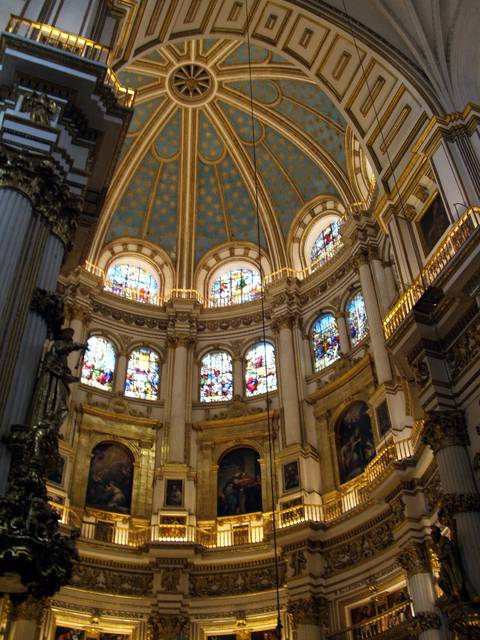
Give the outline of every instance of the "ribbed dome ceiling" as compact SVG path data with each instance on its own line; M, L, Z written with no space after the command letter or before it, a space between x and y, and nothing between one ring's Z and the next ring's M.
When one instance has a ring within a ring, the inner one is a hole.
M151 50L118 73L122 83L137 89L137 100L117 179L123 176L124 187L112 207L106 242L122 237L142 238L161 246L175 263L180 210L188 208L195 222L194 252L196 262L209 250L230 240L257 242L254 196L252 127L250 112L249 53L245 43L231 40L202 40ZM295 66L268 50L253 45L250 50L255 119L254 129L263 243L268 252L274 243L285 245L293 219L303 206L323 194L338 195L339 181L346 180L345 121L326 94L306 79Z

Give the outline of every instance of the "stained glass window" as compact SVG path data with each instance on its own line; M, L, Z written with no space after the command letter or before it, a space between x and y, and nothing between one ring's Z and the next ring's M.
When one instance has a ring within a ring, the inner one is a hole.
M247 302L259 297L261 293L261 277L258 271L246 268L239 268L221 274L213 283L210 291L209 306L225 306Z
M214 402L232 400L233 394L232 359L229 353L222 351L213 351L208 353L202 358L200 376L200 402Z
M157 304L158 300L159 285L155 277L149 273L142 267L134 264L122 263L117 263L109 268L104 285L104 289L122 297L144 303Z
M340 227L340 220L334 220L321 231L313 244L310 254L310 259L312 263L315 262L320 265L327 261L334 253L341 243L340 235L339 231Z
M84 356L81 377L81 382L85 384L105 390L112 390L116 356L114 347L109 341L102 337L98 336L91 336L88 341L88 347Z
M159 357L157 353L146 347L140 347L131 352L128 363L125 385L125 396L150 400L155 400L158 398L159 386Z
M368 332L368 322L364 300L362 293L359 292L353 296L347 306L347 322L349 329L350 337L352 346L354 346L366 336Z
M312 328L311 335L312 344L314 356L314 365L315 371L319 371L330 365L340 357L339 336L336 320L332 314L326 314L316 320Z
M267 390L272 391L277 389L277 381L275 357L275 353L273 345L269 343L259 342L252 347L247 353L245 357L245 379L246 395L251 396L265 393Z

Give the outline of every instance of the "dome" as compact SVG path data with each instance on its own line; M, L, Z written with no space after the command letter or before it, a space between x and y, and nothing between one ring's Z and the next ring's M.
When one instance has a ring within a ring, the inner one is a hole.
M137 90L134 111L120 163L96 239L96 248L120 238L138 238L160 247L176 267L179 250L191 252L196 265L207 252L230 242L260 243L276 269L288 265L287 240L298 213L323 196L342 201L352 191L348 181L345 143L346 121L330 98L290 62L278 54L256 45L249 48L243 40L201 39L151 49L140 55L118 72L120 82ZM256 205L257 199L261 229L257 229Z

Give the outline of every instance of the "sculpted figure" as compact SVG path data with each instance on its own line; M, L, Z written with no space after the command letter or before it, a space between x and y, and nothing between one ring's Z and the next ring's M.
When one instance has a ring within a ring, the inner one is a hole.
M461 600L464 593L464 582L460 559L456 545L448 538L442 534L438 526L431 527L432 547L438 558L440 565L440 574L438 580L438 584L440 588L445 594L445 598L450 601L455 600Z
M46 421L54 421L59 428L68 412L69 384L78 381L77 377L73 376L67 364L67 357L72 351L86 350L87 344L73 342L73 329L67 328L60 331L55 337L50 350L46 353L34 395L32 409L32 424L39 424Z

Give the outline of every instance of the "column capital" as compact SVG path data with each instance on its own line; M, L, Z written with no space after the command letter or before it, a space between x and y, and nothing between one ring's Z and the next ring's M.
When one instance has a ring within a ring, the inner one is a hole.
M294 627L305 624L327 627L329 618L327 601L322 597L315 597L296 600L288 604L288 613L292 615Z
M425 542L419 542L415 541L410 543L401 550L397 555L396 559L397 563L406 573L409 578L420 573L431 573L431 570L427 546Z
M30 595L24 599L16 602L12 599L12 621L27 620L31 620L40 621L42 615L49 602L49 598L43 598L37 599Z
M453 410L427 411L422 438L423 442L431 447L435 453L446 447L457 446L467 446L469 442L467 428L463 411Z
M187 617L181 615L171 614L157 614L149 618L149 626L153 633L153 638L163 638L166 640L177 640L183 632L183 637L188 637L188 633L189 621Z
M455 515L461 513L465 513L480 512L480 494L472 494L444 494L441 499L440 504L439 517L442 523L451 526Z
M65 178L58 171L54 161L45 157L34 157L0 143L0 187L11 188L23 193L31 202L36 213L44 218L51 227L52 231L67 246L71 245L76 229L80 206L79 201L72 198Z
M196 339L193 335L185 333L177 333L175 334L167 335L167 343L169 347L174 348L181 346L185 347L188 349L194 347L196 343Z

